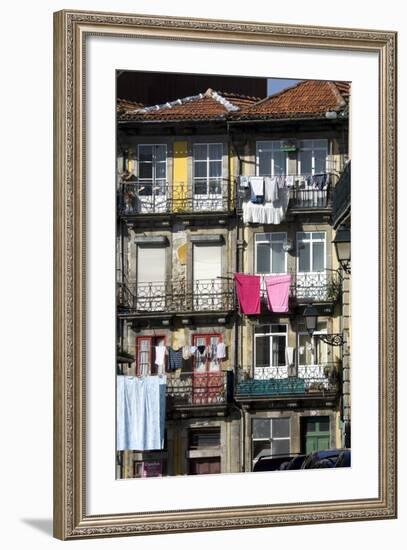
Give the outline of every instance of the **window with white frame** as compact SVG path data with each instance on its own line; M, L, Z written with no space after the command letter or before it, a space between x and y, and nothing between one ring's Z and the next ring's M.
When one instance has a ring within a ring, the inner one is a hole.
M290 418L252 418L252 456L254 461L261 457L270 455L274 456L288 454L290 453Z
M222 178L223 156L223 144L219 143L200 143L193 146L193 167L194 189L194 195L203 196L218 195L222 195Z
M302 175L311 175L325 173L327 169L328 147L328 141L325 139L314 140L308 139L300 141L298 157L298 173Z
M299 232L297 235L297 269L299 273L315 273L324 271L326 267L326 236L325 232Z
M318 335L327 333L327 327L326 322L318 322L317 326L317 330L315 330L312 337L308 333L305 328L305 326L301 327L298 333L298 366L307 365L322 365L328 363L328 349L327 344L318 338Z
M287 174L287 169L288 157L287 152L282 150L283 145L283 141L260 141L256 142L256 170L258 176L274 176Z
M286 359L287 331L287 324L271 324L269 325L263 325L255 327L254 336L254 379L265 379L286 378L288 374L287 372Z
M258 274L278 274L287 272L287 254L284 249L283 246L287 239L287 233L283 232L277 232L275 233L257 233L255 236L255 272Z
M167 146L164 144L140 144L138 147L138 175L140 184L139 195L143 196L160 195L165 194L165 186L167 178Z

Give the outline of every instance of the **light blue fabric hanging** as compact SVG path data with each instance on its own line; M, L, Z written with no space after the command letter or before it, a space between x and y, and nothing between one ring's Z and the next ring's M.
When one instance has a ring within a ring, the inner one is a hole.
M151 376L141 377L118 375L117 380L117 450L162 450L164 445L166 387L166 376Z

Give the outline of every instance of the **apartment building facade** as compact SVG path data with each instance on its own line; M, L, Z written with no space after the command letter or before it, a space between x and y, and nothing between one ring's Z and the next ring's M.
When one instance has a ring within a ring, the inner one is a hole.
M172 368L166 370L166 426L164 448L152 451L132 450L117 453L117 477L249 472L261 454L284 454L339 447L343 445L343 347L329 345L325 336L343 332L343 278L333 247L332 194L348 159L348 111L349 87L344 83L304 81L294 87L264 99L207 90L200 94L153 106L123 104L118 112L117 155L117 375L154 376L162 375L156 356L161 344L171 356ZM235 273L260 276L260 306L256 313L245 312L236 295ZM266 278L275 275L289 275L288 307L282 312L271 311L267 299ZM269 209L267 204L252 203L254 179L272 178L280 197ZM315 332L310 336L305 325L304 310L311 303L319 314Z

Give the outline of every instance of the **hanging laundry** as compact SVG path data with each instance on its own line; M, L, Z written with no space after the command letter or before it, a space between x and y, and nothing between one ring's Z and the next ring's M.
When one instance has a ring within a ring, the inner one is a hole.
M197 348L197 350L200 356L205 357L207 353L207 349L205 345L198 345Z
M239 177L239 186L242 188L249 188L249 176L245 176L241 175Z
M159 367L164 367L166 351L166 346L164 345L157 345L159 346L155 346L155 364Z
M189 360L192 355L191 348L192 347L188 345L184 345L182 349L182 357L185 361Z
M294 348L292 347L287 346L286 349L286 364L287 366L291 366L294 365Z
M286 176L285 179L285 187L289 188L294 186L295 181L294 176Z
M196 353L197 347L193 345L194 346L190 346L190 351L191 355L194 355Z
M277 182L277 177L273 176L271 177L265 177L264 180L264 194L265 202L271 202L279 199L279 190Z
M168 362L168 370L173 371L182 367L182 358L183 352L182 348L175 350L174 349L170 347L168 350L169 359Z
M117 427L116 431L117 435L116 444L118 450L135 450L139 451L150 450L162 450L164 446L166 377L156 376L139 377L119 375L117 379L116 389L117 393L117 415L116 419Z
M291 274L286 275L271 275L264 278L266 287L268 306L270 311L278 313L287 313L289 310L289 293L291 282Z
M264 201L264 178L257 176L251 176L250 179L251 197L250 199L252 203L258 204L262 204Z
M223 342L219 342L217 345L216 355L218 360L223 359L227 358L226 357L226 348L224 343Z
M236 291L241 312L245 314L260 314L260 277L256 275L249 275L235 272L234 277L236 285Z

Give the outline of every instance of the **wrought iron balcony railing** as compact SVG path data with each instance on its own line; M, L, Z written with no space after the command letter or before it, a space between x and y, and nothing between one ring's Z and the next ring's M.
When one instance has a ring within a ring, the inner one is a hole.
M328 270L317 272L299 272L295 273L291 272L291 281L289 297L290 301L298 303L317 302L336 302L340 296L341 288L341 283L338 271ZM261 301L265 307L267 303L267 298L264 280L265 275L261 275L262 279L261 284Z
M325 209L330 207L332 202L332 190L338 178L336 173L327 172L313 175L302 175L278 176L282 186L288 194L288 209ZM239 208L243 208L243 203L250 201L250 188L242 189L237 188L237 191Z
M227 399L227 372L220 371L196 372L181 372L180 376L167 376L167 384L166 389L167 403L169 407L184 406L189 405L193 406L208 405L218 405L226 403Z
M230 311L235 309L235 295L232 281L215 279L196 280L189 285L175 282L161 283L136 283L118 284L117 302L119 309L126 310L130 313L142 315L156 312L177 313L210 312Z
M349 161L346 166L333 191L332 204L332 220L335 227L345 215L350 211L351 191L351 162Z
M307 395L332 393L336 393L339 388L340 375L338 365L334 363L324 363L316 365L279 366L261 365L256 365L251 368L240 368L238 372L238 380L235 389L235 393L236 397L276 397L288 395Z
M139 180L133 182L123 181L118 185L117 196L117 204L118 214L125 216L155 214L175 214L207 212L226 212L234 209L234 202L232 194L230 181L220 178L210 178L206 180L195 179L190 182L182 182L170 183L165 180L159 180L155 182Z

